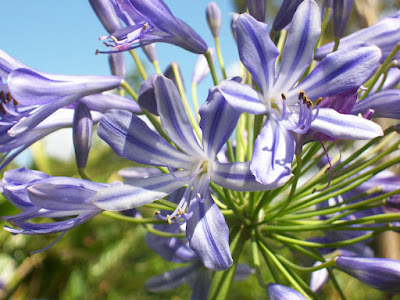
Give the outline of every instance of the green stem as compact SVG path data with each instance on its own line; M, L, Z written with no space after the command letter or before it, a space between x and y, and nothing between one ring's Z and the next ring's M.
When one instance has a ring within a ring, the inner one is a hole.
M252 230L251 237L251 246L253 258L253 265L256 271L257 280L258 280L260 286L264 288L268 287L267 286L267 285L264 281L262 276L260 262L258 250L257 243L254 230L253 232Z
M154 228L148 225L146 225L146 229L151 233L161 237L167 237L165 238L175 237L182 238L186 237L186 233L170 233L154 229Z
M140 74L143 80L145 80L147 79L147 75L143 66L143 65L136 52L132 49L133 50L129 50L129 52L134 60Z
M121 85L133 99L137 102L138 98L138 95L136 93L127 82L123 80L121 84Z
M196 116L197 116L197 120L200 121L200 115L198 113L199 109L197 93L197 84L194 82L193 82L191 87L192 99L193 104Z
M122 215L114 212L109 211L105 211L101 214L106 216L117 220L131 222L129 223L142 224L162 224L166 223L166 221L158 219L148 218L136 218Z
M227 76L225 70L223 59L220 47L219 38L220 37L215 37L215 45L218 58L219 63L220 65L224 80L225 79L227 79Z
M218 85L219 83L215 69L211 55L210 50L206 50L208 51L204 54L205 56L210 69L211 74L213 79L214 85Z
M152 62L156 72L159 76L160 73L161 75L162 73L160 69L159 64L157 60L156 60Z
M182 80L177 63L174 62L170 65L172 65L173 72L175 76L178 89L182 99L183 105L184 103L185 110L193 128L199 138L201 138L201 131L198 123L195 118L194 118L184 89Z

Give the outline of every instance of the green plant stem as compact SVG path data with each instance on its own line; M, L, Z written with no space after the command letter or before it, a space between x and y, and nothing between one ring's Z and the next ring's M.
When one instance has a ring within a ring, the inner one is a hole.
M199 125L197 121L193 116L185 91L183 85L182 78L181 78L177 63L173 62L171 65L176 79L176 83L184 105L186 113L189 118L191 124L198 137L201 139L201 131Z
M165 221L160 219L148 218L136 218L122 215L114 212L109 211L105 211L101 214L109 217L110 217L117 220L131 222L129 223L142 224L162 224L167 222Z
M121 84L121 85L132 98L137 102L138 98L138 95L136 93L127 82L123 80Z
M255 234L254 229L251 234L251 245L253 261L253 265L256 271L256 276L260 286L264 288L268 287L267 286L263 279L261 269L259 256L257 243Z
M129 50L130 55L131 55L134 60L140 74L143 80L145 80L147 79L147 75L143 66L143 65L136 52L132 49L133 50Z
M156 72L159 76L160 73L161 75L162 73L160 69L159 64L157 60L156 60L152 62Z
M152 227L148 225L145 225L146 228L149 232L158 236L167 238L174 237L182 238L186 237L186 234L184 233L170 233L163 231L157 230Z
M210 69L211 74L213 79L214 85L218 85L219 83L218 79L213 62L210 51L208 49L207 52L204 54L205 56Z
M221 68L222 74L224 79L227 79L227 77L225 69L222 55L220 47L219 38L220 37L215 37L215 47L217 54L219 63Z
M196 116L198 121L200 121L200 115L198 113L199 109L197 93L197 84L194 82L193 81L191 88L192 100Z

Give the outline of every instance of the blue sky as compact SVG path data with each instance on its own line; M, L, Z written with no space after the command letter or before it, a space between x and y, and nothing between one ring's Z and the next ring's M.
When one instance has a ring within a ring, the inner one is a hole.
M94 55L96 48L104 48L98 37L107 34L96 17L87 0L37 0L33 1L21 0L0 0L2 15L0 19L0 28L2 28L2 40L0 48L29 66L48 73L76 74L92 74L105 75L110 74L106 55ZM165 2L176 16L182 19L195 29L207 42L209 46L213 46L213 41L205 19L205 9L209 1L203 0L166 0ZM172 45L158 44L157 48L160 66L162 70L172 61L177 61L183 70L186 83L189 84L193 67L198 56ZM228 64L238 59L237 52L230 30L230 14L233 10L231 1L227 0L217 1L221 9L223 17L221 43L224 57ZM199 97L205 97L212 80L208 80L200 86ZM128 67L134 67L131 58L127 55ZM142 50L137 51L142 57Z

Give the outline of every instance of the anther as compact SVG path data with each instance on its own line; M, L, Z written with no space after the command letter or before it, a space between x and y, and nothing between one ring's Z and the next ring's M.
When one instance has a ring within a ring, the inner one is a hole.
M170 215L167 215L167 220L168 224L172 224L171 218Z
M180 216L181 215L185 213L185 212L182 208L178 208L178 212Z
M316 102L317 107L322 101L324 99L321 97L319 97Z
M6 95L4 91L2 90L0 93L0 98L1 102L5 102L7 99L6 100Z
M10 102L11 102L12 98L11 94L9 93L7 93L7 102L5 103Z
M13 103L16 107L18 104L17 100L13 99Z
M143 30L145 30L149 27L149 23L146 22L143 27Z
M307 104L307 106L308 108L313 107L313 102L307 98L306 100Z
M300 100L304 99L305 92L304 91L300 91L299 94L298 100L299 99Z
M200 193L198 193L195 195L199 198L201 198L201 197Z
M6 114L5 107L4 109L3 103L0 103L0 111L4 114Z
M282 100L287 100L287 99L284 93L281 94Z
M160 211L156 211L155 214L155 215L159 215L161 212Z

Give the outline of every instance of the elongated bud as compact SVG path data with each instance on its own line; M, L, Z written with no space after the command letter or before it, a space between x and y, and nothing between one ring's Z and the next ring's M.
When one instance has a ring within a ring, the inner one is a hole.
M89 2L92 7L92 8L102 24L107 31L107 32L111 34L122 27L119 19L115 11L112 1L108 0L89 0Z
M207 61L204 55L199 55L194 68L192 76L192 83L199 84L197 83L201 82L210 71ZM216 58L216 52L214 48L209 48L213 62Z
M108 59L112 75L118 76L119 77L125 80L126 76L126 69L124 55L123 53L112 53L111 55L110 53Z
M250 14L251 15L256 19L261 22L265 22L266 8L266 0L246 0L248 10Z
M343 271L361 281L377 289L390 293L395 293L400 292L400 261L390 259L378 258L352 257L338 257L336 260L336 266Z
M279 31L283 29L290 23L297 8L303 0L284 0L277 14L273 24L273 30L278 31Z
M353 0L337 0L333 1L333 13L334 29L334 33L335 37L340 38L343 36L346 27L349 19L353 4Z
M152 62L157 61L157 58L156 45L157 44L153 43L142 47L143 51L151 63Z
M75 152L76 161L78 168L85 168L86 166L87 160L91 146L93 127L93 123L90 111L87 106L82 103L78 103L75 109L74 117L73 122L73 137Z
M298 292L297 291L283 285L278 284L274 283L269 283L267 286L267 292L268 300L281 300L285 299L296 300L304 300L307 299Z
M209 27L214 37L218 37L220 33L221 21L221 13L220 9L216 3L214 2L210 2L207 7L206 10L206 16Z

